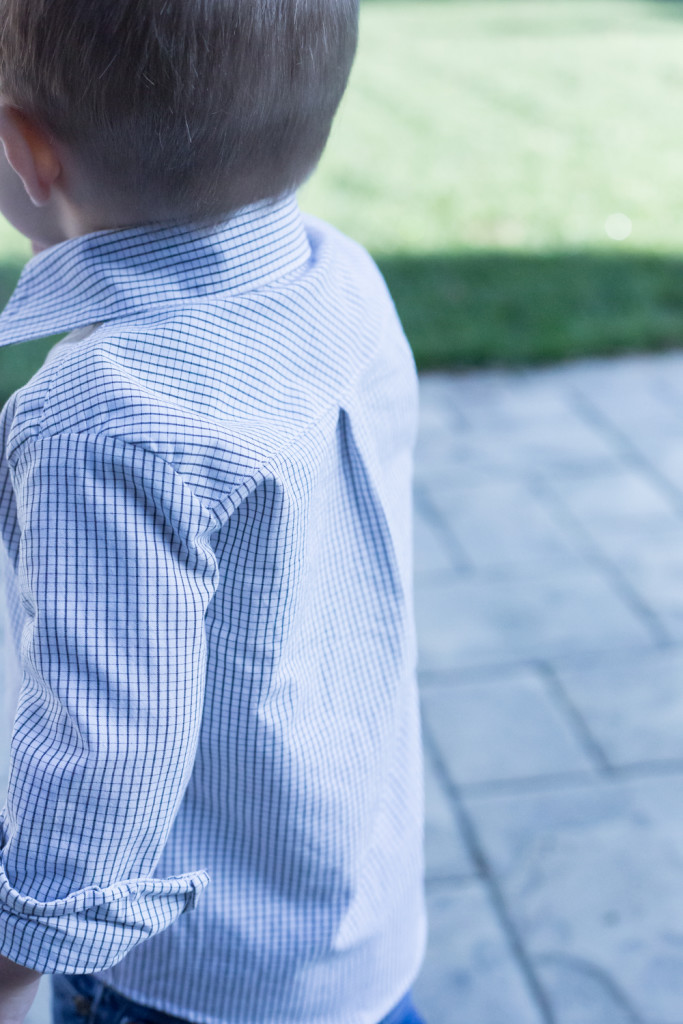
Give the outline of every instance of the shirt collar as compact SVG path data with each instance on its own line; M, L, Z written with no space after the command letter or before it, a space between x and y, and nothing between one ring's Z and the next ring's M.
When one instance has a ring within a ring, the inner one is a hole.
M0 346L60 333L88 325L147 311L151 306L180 306L222 293L246 290L296 271L310 259L311 249L294 194L275 201L262 202L243 208L219 225L181 224L149 226L94 233L61 243L32 258L23 271L11 299L0 316Z

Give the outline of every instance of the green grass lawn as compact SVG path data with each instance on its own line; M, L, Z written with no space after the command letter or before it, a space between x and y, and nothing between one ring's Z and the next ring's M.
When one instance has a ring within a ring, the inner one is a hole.
M387 277L420 366L518 365L585 355L674 346L683 340L683 3L679 0L363 0L362 43L352 81L320 168L302 193L302 206L332 221L365 244L376 257ZM0 351L0 397L23 381L44 356L44 343ZM27 251L7 227L0 232L0 299L8 292ZM605 221L616 213L629 217L631 236L619 242L608 237Z

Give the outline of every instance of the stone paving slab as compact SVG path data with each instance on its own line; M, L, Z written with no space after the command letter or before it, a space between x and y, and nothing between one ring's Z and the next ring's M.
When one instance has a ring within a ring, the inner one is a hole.
M479 881L447 887L430 887L428 894L428 910L430 925L429 944L424 968L414 990L416 1003L430 1024L543 1024L544 1020L522 970L514 960L508 938L493 908L485 888Z
M501 431L501 442L505 431L521 424L557 423L572 413L571 397L565 389L558 388L556 375L533 371L511 371L494 370L481 372L466 372L458 375L438 374L425 374L421 380L422 394L430 404L435 404L435 392L442 409L453 408L458 416L458 422L473 429L495 427Z
M470 563L461 546L445 527L438 514L421 502L416 502L414 520L414 548L417 555L415 562L415 576L421 578L437 575L448 576L453 573L461 572L469 567Z
M644 550L633 550L630 555L620 560L619 569L624 578L661 623L664 635L672 642L683 643L683 550L667 545L660 545L656 539Z
M666 494L639 469L628 467L607 473L603 472L581 477L565 477L551 485L558 498L587 533L600 551L612 560L624 560L640 555L654 543L658 549L666 548L670 551L683 551L683 518ZM643 545L643 538L652 538L647 545Z
M655 470L661 478L671 489L677 495L679 511L683 509L683 439L675 439L667 438L658 444L652 443L648 456Z
M642 1018L637 1015L623 994L613 984L611 978L592 963L576 957L547 955L536 960L535 968L543 988L551 1002L553 1024L643 1024Z
M565 987L577 989L577 980L586 975L588 988L600 987L606 1001L611 998L645 1024L680 1024L683 1020L683 817L681 810L683 789L680 776L605 781L553 791L466 799L467 808L522 943L534 965L555 970L555 989L548 994L562 1007ZM564 971L564 981L557 973L558 967ZM612 1024L609 1015L602 1024Z
M573 538L538 496L521 480L488 481L468 486L442 480L432 487L424 487L433 507L437 510L448 531L455 537L471 567L484 570L516 565L522 568L575 563L581 559L581 552ZM679 526L683 535L683 520Z
M598 567L554 568L541 573L481 574L417 582L416 607L420 648L420 666L423 671L439 671L482 664L501 665L564 654L569 651L584 652L644 648L658 641L646 622Z
M438 776L431 753L425 749L425 842L426 876L428 882L441 881L466 877L473 877L477 872L474 862L463 835L455 810L441 781Z
M416 465L416 480L419 487L424 484L434 488L446 483L466 485L474 483L558 473L615 468L622 464L620 446L571 408L568 400L563 403L557 419L534 419L523 402L520 412L527 411L527 416L515 419L507 417L503 424L496 424L493 418L475 426L443 409L435 416L430 408L425 414L426 422L421 427L419 438L420 458ZM451 401L457 401L459 392L454 388Z
M533 779L545 776L589 774L596 770L564 709L555 702L544 678L530 668L518 668L497 673L480 682L456 687L433 687L423 692L422 707L426 724L452 779L461 786L505 780Z
M608 661L579 668L557 668L557 677L605 755L606 761L613 766L622 767L678 760L683 768L683 649L677 648L668 650L655 650L623 660L613 657Z
M621 464L619 454L611 442L598 434L597 430L575 417L567 416L562 423L555 425L549 430L532 422L506 428L501 438L501 431L493 427L475 431L467 429L452 433L449 439L429 445L429 462L421 464L418 473L418 483L438 483L431 464L441 457L443 477L449 481L465 484L501 479L518 479L521 473L527 476L549 475L584 471L588 468L596 470L615 468Z
M676 499L679 512L683 512L683 478L681 474L681 423L683 419L683 404L672 389L682 372L680 361L661 356L661 360L619 360L616 367L602 366L598 375L588 366L568 371L565 384L574 386L575 400L583 416L610 439L616 450L620 451L622 464L634 466L650 474L651 478L668 489L670 495Z
M676 383L683 374L682 350L678 349L656 355L642 353L616 358L588 359L548 368L555 380L563 389L567 387L573 395L579 393L600 404L606 411L610 410L616 422L628 423L632 422L649 423L664 431L671 427L679 430L683 419L683 406L676 395Z

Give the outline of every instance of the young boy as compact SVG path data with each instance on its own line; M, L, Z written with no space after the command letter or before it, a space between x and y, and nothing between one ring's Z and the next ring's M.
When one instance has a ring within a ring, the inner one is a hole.
M422 890L420 754L411 599L411 457L417 409L413 361L382 280L365 252L322 222L300 216L293 192L318 161L347 80L357 40L355 0L0 0L0 209L33 243L35 253L0 321L2 345L70 330L38 374L7 403L0 422L0 528L7 557L10 607L22 681L13 732L8 803L0 823L0 1024L22 1022L41 973L53 974L57 1021L183 1020L206 1024L366 1024L418 1021L407 994L421 963L425 931Z

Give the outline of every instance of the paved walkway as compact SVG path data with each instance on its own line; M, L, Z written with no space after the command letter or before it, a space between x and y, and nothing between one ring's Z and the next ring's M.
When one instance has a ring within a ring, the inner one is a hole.
M683 354L583 364L525 374L427 375L422 380L422 425L417 464L416 572L427 768L427 849L431 934L427 960L415 993L430 1024L683 1024ZM44 1001L31 1013L32 1024L44 1024Z
M431 944L416 994L432 1024L683 1024L683 354L581 364L521 375L426 376L422 382L423 413L417 476L417 585L428 787L428 890L431 909Z

